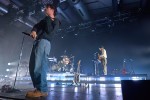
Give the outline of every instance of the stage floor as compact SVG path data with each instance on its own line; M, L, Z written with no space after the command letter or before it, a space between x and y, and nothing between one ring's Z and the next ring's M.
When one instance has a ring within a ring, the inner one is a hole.
M147 74L131 74L121 75L123 74L119 75L101 75L93 76L84 74L80 74L80 83L95 84L120 84L121 82L121 80L147 80ZM66 73L48 73L47 76L47 81L51 83L57 83L55 82L62 83L71 84L72 81L73 83L74 78L74 74ZM17 80L18 82L22 82L27 81L25 82L31 81L31 80L30 76L25 76L27 77L18 77Z
M32 83L29 76L27 77L18 77L15 86L15 88L21 90L21 92L15 93L14 92L10 93L0 93L0 100L1 100L2 97L2 100L123 100L122 96L122 92L121 83L120 85L121 80L136 80L134 81L141 80L146 80L148 75L144 74L125 75L111 75L103 76L105 75L99 76L92 76L82 75L81 73L81 79L80 83L81 85L76 86L71 84L74 76L71 74L63 74L59 73L61 74L48 74L48 78L47 76L48 82L49 94L47 97L37 98L25 98L25 95L27 91L34 90ZM12 79L11 83L13 84L14 81Z
M123 100L122 97L122 95L121 88L102 87L95 85L90 85L89 87L81 86L76 87L74 86L64 86L66 87L61 86L49 87L49 95L47 97L35 98L25 98L25 95L28 90L32 90L33 88L21 90L21 92L17 93L0 93L0 98L4 98L1 100L22 100L20 99L25 100Z

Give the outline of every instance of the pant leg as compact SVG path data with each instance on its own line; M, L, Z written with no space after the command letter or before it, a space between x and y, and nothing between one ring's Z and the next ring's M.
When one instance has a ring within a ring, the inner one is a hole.
M31 77L34 87L38 90L45 92L47 91L47 82L46 77L47 65L49 65L45 63L47 63L47 60L46 60L48 57L50 50L50 42L44 39L42 39L38 41L33 47L30 59L29 69Z
M44 51L44 55L42 63L42 67L41 80L41 86L40 90L43 92L47 92L48 91L47 82L47 78L48 64L48 57L50 52L51 46L50 42L46 41L45 42Z
M33 83L34 88L35 86L35 81L36 83L34 76L35 62L35 57L37 45L38 44L36 40L33 45L30 57L29 64L29 71L31 78L31 79Z
M47 84L47 78L46 80L47 76L48 64L47 65L48 61L48 56L50 52L50 42L48 40L42 39L41 39L38 45L38 48L36 54L36 58L35 56L36 60L34 72L36 81L35 85L36 83L35 87L37 88L37 90L43 91L41 92L46 92L48 91Z
M107 75L107 60L108 59L104 58L101 60L103 67L103 71L104 75Z

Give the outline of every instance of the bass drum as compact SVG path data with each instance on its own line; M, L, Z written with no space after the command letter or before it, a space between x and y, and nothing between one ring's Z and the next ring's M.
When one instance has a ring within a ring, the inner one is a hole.
M61 71L61 67L57 64L54 65L53 64L51 68L52 72L60 72Z

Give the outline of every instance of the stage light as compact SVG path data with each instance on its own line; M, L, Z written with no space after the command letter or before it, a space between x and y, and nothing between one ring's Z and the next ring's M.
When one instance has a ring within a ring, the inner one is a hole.
M33 26L28 23L26 23L24 24L32 28Z
M8 65L11 66L9 65L14 66L18 65L18 62L17 61L13 62L9 62Z
M5 77L8 77L6 74Z
M91 78L87 79L90 81L93 79Z
M114 84L115 89L116 88L120 88L121 86L121 84Z
M56 85L54 84L50 84L50 87L54 87Z
M74 90L74 92L78 92L78 87L75 87Z
M6 69L7 72L11 70L10 69Z
M141 79L138 77L132 77L132 80L136 80L134 81L139 80Z
M114 77L114 80L117 81L121 81L121 78L119 77Z
M11 65L11 63L8 63L8 65Z
M4 13L8 13L8 11L4 8L0 7L0 10L4 12Z
M100 77L100 81L105 81L106 80L105 77Z
M19 18L18 20L17 18L18 21L30 27L31 28L34 26L26 22Z
M44 9L41 9L42 12L44 12Z
M100 84L100 87L104 87L105 89L106 85L107 84Z

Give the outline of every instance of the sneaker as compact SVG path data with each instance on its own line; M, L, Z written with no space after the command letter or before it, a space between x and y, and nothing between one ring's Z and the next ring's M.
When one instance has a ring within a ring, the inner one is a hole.
M43 97L48 96L48 93L46 92L42 92L38 90L33 90L35 91L31 91L27 92L26 97Z
M38 91L36 89L34 90L29 91L25 94L27 95L35 91Z

